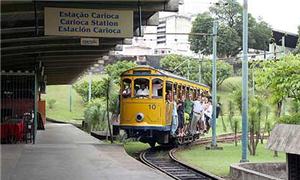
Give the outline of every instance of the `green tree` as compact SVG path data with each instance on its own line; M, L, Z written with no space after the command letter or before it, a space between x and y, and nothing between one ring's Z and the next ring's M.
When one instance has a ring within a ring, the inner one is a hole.
M112 80L116 82L120 80L120 76L123 72L136 66L137 65L133 62L124 60L125 61L117 61L116 63L110 64L105 67L105 73L109 75L110 76Z
M229 78L233 73L233 66L228 63L224 61L222 61L218 60L216 65L217 67L217 87L218 87L223 83L225 79ZM203 63L202 73L203 72L204 72L202 76L204 82L211 87L212 85L212 62L209 60Z
M256 154L256 149L259 142L259 139L261 135L261 122L263 115L264 106L263 104L262 97L257 96L255 97L251 97L250 100L249 117L248 122L249 120L249 134L250 134L248 147L250 154L251 155L255 156Z
M257 70L257 75L254 76L257 77L256 82L259 88L263 91L269 91L272 103L276 104L277 106L276 116L279 117L281 116L281 112L282 102L288 97L293 99L296 101L300 101L300 55L290 55L284 57L277 61L270 61L264 62L259 65L262 67Z
M195 21L193 22L192 33L203 33L212 34L212 25L213 19L217 19L219 23L217 44L218 48L217 52L219 57L233 57L237 55L242 49L242 6L238 3L234 2L230 0L222 0L210 7L210 13L206 12L198 15ZM272 31L270 27L266 22L262 21L256 21L249 13L249 47L262 50L266 48L266 44L272 36ZM197 35L193 34L188 38L191 43L191 49L197 53L200 51L207 55L212 54L212 36L210 35L204 37ZM221 4L228 4L225 6L219 4Z
M87 123L87 131L90 132L93 130L104 130L104 129L106 126L104 122L105 112L105 110L103 104L103 99L96 98L89 103L88 103L84 112L84 116L85 120Z
M105 96L105 92L104 83L103 79L99 79L101 80L92 80L91 92L91 99L99 98ZM82 98L85 103L87 103L88 99L88 95L89 83L86 79L85 81L79 82L73 85L73 86L76 91Z
M188 72L189 68L190 79L191 80L198 82L199 78L199 60L188 57L185 56L172 54L173 55L168 55L161 59L160 64L162 68L167 69L178 75L187 77ZM229 77L230 77L233 72L233 68L231 65L224 61L217 61L217 86L220 86L223 82L223 81ZM210 86L211 86L212 69L212 65L211 60L210 60L205 59L203 63L202 70L202 75L204 83ZM188 64L188 58L189 60L189 65Z

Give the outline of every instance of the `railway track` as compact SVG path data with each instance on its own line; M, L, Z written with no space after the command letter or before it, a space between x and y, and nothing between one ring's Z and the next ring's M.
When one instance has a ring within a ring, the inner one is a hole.
M222 179L206 172L201 171L185 164L177 160L173 154L176 149L172 149L165 147L154 147L156 148L151 148L145 151L140 154L140 158L142 162L153 168L155 168L175 179L182 180L190 180L194 179L205 180L209 180Z

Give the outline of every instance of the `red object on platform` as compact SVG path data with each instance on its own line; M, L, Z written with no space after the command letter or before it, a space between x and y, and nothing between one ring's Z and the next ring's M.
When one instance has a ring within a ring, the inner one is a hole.
M2 123L1 126L1 141L4 140L4 141L9 139L10 138L15 138L16 141L23 141L24 127L24 121L22 120L18 122L10 122Z

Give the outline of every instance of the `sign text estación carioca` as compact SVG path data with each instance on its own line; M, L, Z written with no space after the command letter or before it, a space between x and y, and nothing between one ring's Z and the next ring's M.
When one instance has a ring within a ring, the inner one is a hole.
M133 11L100 10L96 9L87 9L53 8L45 8L45 35L72 35L87 36L94 37L92 36L101 37L132 37L132 31L133 21L132 17ZM50 21L50 16L54 16Z

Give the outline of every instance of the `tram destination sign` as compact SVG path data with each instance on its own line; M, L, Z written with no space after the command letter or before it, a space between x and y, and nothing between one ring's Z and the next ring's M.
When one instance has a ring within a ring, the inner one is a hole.
M60 8L45 7L44 11L45 35L54 35L71 36L94 37L100 37L129 38L133 36L133 11L115 10L91 9Z

